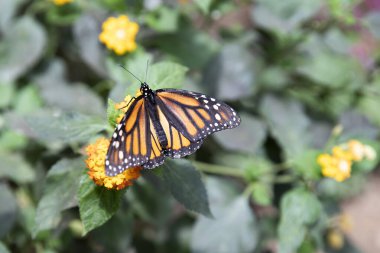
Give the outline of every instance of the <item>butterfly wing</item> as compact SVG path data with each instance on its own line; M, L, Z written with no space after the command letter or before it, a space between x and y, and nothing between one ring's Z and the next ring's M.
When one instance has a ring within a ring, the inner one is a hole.
M195 152L201 145L204 138L213 133L225 129L237 127L240 123L240 118L232 108L226 104L213 98L200 93L182 90L170 89L161 89L156 91L158 114L161 125L162 125L168 140L168 147L165 148L165 155L176 158L185 156Z
M106 157L105 166L106 175L110 176L114 176L131 167L144 165L144 167L157 166L163 163L164 158L161 147L158 143L154 128L145 105L144 99L140 96L133 101L127 111L120 123L117 126L114 131Z

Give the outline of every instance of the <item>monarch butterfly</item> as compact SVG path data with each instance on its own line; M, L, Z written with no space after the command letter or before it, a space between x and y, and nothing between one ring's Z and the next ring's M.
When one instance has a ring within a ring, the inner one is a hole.
M237 127L240 123L240 118L232 108L226 104L213 98L200 93L190 91L174 89L165 89L151 90L146 82L141 82L140 90L141 94L130 102L130 106L120 122L116 127L106 156L105 165L106 176L114 176L131 167L142 166L149 169L161 165L164 161L165 157L178 158L192 154L200 147L205 137L213 133L224 129Z

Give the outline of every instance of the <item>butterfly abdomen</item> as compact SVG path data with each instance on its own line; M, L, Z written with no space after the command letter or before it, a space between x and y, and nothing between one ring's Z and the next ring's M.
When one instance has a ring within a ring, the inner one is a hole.
M152 123L156 133L158 141L160 145L163 149L167 147L168 143L168 141L164 130L161 124L160 123L156 106L155 95L152 91L146 97L146 99L145 99L148 112L152 120Z
M158 140L160 144L163 149L167 148L168 144L168 142L164 129L162 127L159 123L160 122L156 122L155 124L154 122L154 127L156 131L158 139Z

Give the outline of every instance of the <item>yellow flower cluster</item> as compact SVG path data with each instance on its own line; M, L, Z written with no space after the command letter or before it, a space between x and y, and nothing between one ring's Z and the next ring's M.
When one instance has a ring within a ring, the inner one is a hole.
M89 168L88 174L91 179L98 185L103 186L110 189L115 189L120 190L128 186L132 185L133 180L137 179L140 175L140 171L143 167L134 167L130 168L119 174L113 177L110 177L105 174L105 160L110 141L104 138L100 138L93 144L91 144L86 147L86 152L89 157L85 160L88 170Z
M346 143L333 147L332 154L325 153L318 156L317 160L318 164L322 167L322 172L323 176L332 178L339 182L341 182L349 178L351 174L352 163L362 161L363 159L374 160L376 157L376 151L370 146L362 143L356 140L351 140Z
M135 38L138 32L139 28L138 24L134 22L130 21L126 15L122 15L118 17L111 17L104 21L102 25L102 31L99 36L99 40L104 44L105 44L108 49L113 50L116 54L121 55L125 54L126 52L130 52L134 51L137 47L135 40Z
M73 0L53 0L53 3L56 5L60 6L73 2Z
M110 189L115 189L120 190L128 186L132 185L133 180L137 179L140 175L141 166L137 167L133 167L128 169L121 173L113 177L110 177L105 174L105 160L110 141L104 138L100 138L93 144L91 144L86 147L86 152L88 156L87 160L85 161L88 169L89 169L88 174L91 179L98 185L103 186ZM127 95L122 102L115 104L115 109L120 111L119 115L117 116L116 123L120 123L121 120L125 113L129 108L132 97L129 95ZM140 91L136 92L136 97L140 95Z

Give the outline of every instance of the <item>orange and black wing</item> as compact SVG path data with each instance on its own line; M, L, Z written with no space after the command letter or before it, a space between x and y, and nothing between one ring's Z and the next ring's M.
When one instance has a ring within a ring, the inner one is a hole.
M151 120L142 97L137 97L131 104L123 118L114 131L106 157L105 166L106 175L110 176L114 176L131 167L139 166L143 165L145 167L155 167L163 163L164 157L161 147L158 142L156 134Z
M182 157L193 153L199 148L202 143L203 139L214 132L236 127L240 124L240 118L232 108L226 104L213 98L200 93L182 90L170 89L162 89L156 91L157 98L156 100L159 119L168 140L168 145L165 149L165 155L176 158Z

